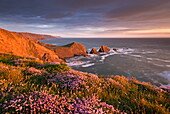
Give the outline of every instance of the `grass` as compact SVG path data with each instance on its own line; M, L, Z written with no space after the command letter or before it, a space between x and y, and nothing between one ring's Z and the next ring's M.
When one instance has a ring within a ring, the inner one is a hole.
M92 74L84 73L72 70L65 64L56 64L52 65L49 63L44 63L36 59L24 58L12 55L0 54L0 113L52 113L56 112L79 113L118 113L122 112L139 114L138 113L151 114L149 113L158 114L168 114L170 110L170 93L155 86L145 82L141 82L135 79L128 79L123 76L99 76Z
M46 65L39 68L42 69L50 73L56 73L60 72L67 71L69 70L69 66L68 68L67 64L56 64L52 65Z

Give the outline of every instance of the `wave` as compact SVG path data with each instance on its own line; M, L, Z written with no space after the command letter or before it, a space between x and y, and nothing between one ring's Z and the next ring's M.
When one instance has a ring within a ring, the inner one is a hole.
M98 55L96 54L87 54L91 57L98 57Z
M138 53L145 54L152 54L157 52L149 51L142 51L144 52L140 52Z
M102 54L106 54L101 56L101 60L100 61L102 62L108 57L112 55L121 54L129 54L134 52L136 50L129 48L117 48L118 50L119 51L111 50L107 53L100 53Z
M95 63L92 63L88 64L82 65L82 67L89 67L95 65Z
M170 60L166 60L157 58L146 58L149 60L154 60L164 62L168 62L169 64Z
M164 77L169 80L167 81L170 81L170 71L164 71L160 73L157 74Z
M56 46L60 44L56 43L51 43L51 45L56 45Z
M161 67L166 67L163 65L152 63L153 65Z
M89 63L88 62L87 60L87 62L79 61L72 61L74 62L70 62L69 61L68 66L79 66L85 64Z
M107 58L106 57L116 54L114 53L111 53L101 56L101 60L98 60L102 62L103 61Z
M132 56L140 58L143 56L140 55L129 55Z
M170 65L166 65L166 67L170 67Z

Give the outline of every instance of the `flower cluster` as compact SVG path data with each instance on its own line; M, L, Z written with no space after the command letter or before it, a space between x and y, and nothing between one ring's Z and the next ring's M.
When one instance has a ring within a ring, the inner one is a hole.
M9 102L5 102L2 106L3 108L3 112L20 113L68 113L72 114L79 113L83 114L84 113L89 114L93 114L93 113L97 114L108 113L118 113L119 111L114 109L114 107L103 102L94 97L90 99L82 99L76 98L76 99L65 97L67 96L61 96L61 97L57 95L48 94L44 92L39 92L35 91L26 94L14 95L10 101Z
M87 89L90 87L87 85L91 85L89 84L90 82L92 86L93 82L89 80L93 80L93 78L99 78L95 76L97 75L93 75L87 76L85 74L77 73L78 72L71 70L73 71L62 73L60 73L56 75L50 79L48 79L48 82L52 83L51 82L57 83L61 85L61 88L75 90L80 90Z
M80 87L87 85L86 84L86 83L83 79L85 78L81 77L77 77L76 75L66 75L62 74L64 75L57 75L53 77L54 78L47 80L50 82L55 82L56 84L56 82L62 85L61 86L61 87L67 89L75 90L76 89L82 89Z
M44 71L34 68L35 67L31 67L27 69L26 68L25 72L28 76L28 74L35 75L42 75Z

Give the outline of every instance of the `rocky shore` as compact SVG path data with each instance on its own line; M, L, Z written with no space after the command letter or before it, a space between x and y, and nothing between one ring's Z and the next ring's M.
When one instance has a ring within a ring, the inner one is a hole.
M102 53L106 53L110 51L111 50L108 46L101 46L99 50L98 49L98 52L96 48L92 48L90 52L90 54L95 54ZM116 48L111 49L113 50L116 52L120 51Z

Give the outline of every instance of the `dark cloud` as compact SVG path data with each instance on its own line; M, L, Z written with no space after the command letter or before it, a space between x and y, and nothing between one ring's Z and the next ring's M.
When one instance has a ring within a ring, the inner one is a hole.
M105 29L104 32L109 33L114 32L124 32L130 30L132 31L136 29L148 29L159 28L164 27L165 28L170 26L170 0L0 0L0 26L4 26L10 28L16 28L9 25L18 25L18 30L24 30L23 28L25 27L25 31L33 29L38 29L43 31L47 30L48 32L56 29L62 33L71 32L82 32L84 27L84 33L91 33L90 30L98 28ZM123 27L128 29L116 30L116 28L122 28ZM93 33L103 32L99 30L99 31ZM24 27L20 27L23 25Z
M139 20L148 19L166 18L169 17L170 19L170 1L168 0L135 0L131 1L125 0L121 0L115 4L119 7L114 7L109 11L106 14L107 17L112 18L116 18L128 20L129 19L133 20L137 19L135 20L141 19Z
M44 17L48 19L59 18L66 17L68 16L69 17L73 15L70 15L78 12L84 9L101 7L113 2L115 1L113 0L75 0L49 0L51 1L45 0L16 0L1 0L0 7L0 12L7 15L20 15L26 17L32 17L37 16ZM49 17L51 18L48 18Z
M96 14L100 14L102 16L110 18L115 18L130 19L128 18L138 19L165 18L170 17L170 1L168 0L116 0L49 0L51 1L43 0L1 0L0 7L0 14L11 16L15 16L28 17L26 18L33 17L38 17L48 19L55 19L62 18L78 16L76 15L81 12L81 17L84 13L84 15L88 13L93 13L93 16L99 16Z

